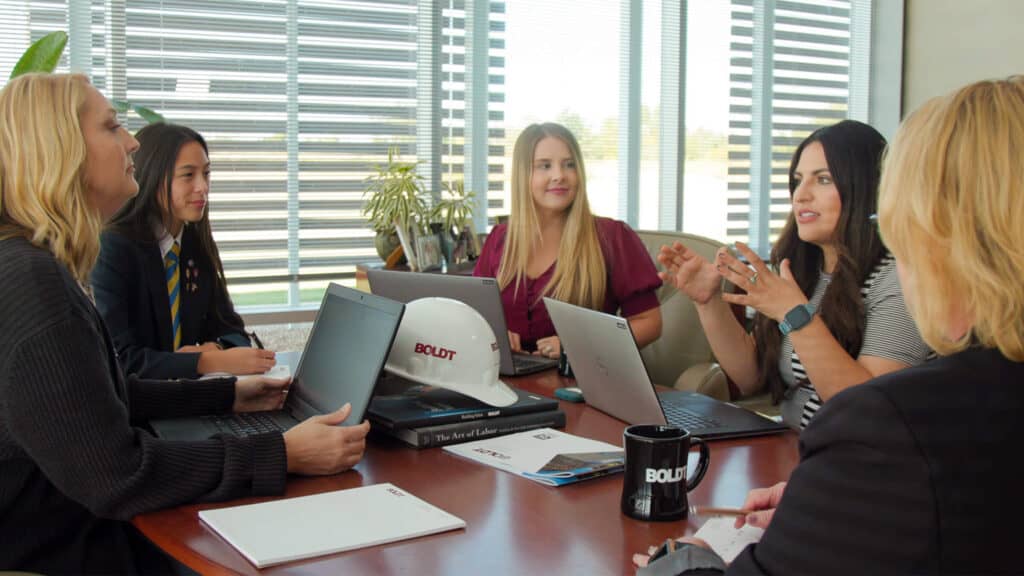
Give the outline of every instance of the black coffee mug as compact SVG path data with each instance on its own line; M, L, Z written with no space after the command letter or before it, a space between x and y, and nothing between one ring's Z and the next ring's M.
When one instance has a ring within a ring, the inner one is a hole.
M625 475L621 503L622 512L632 518L648 521L670 521L685 518L688 513L687 493L698 485L707 470L710 455L707 445L699 438L691 436L688 431L677 427L656 425L635 425L626 428L624 433ZM699 445L700 452L697 468L690 478L686 477L687 459L692 444Z

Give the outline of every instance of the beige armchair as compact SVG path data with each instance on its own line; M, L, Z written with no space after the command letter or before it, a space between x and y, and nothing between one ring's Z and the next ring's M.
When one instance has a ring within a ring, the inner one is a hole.
M730 396L726 376L716 363L700 322L694 304L688 297L669 285L664 285L657 292L662 314L662 330L660 338L644 348L641 353L652 381L656 384L697 392L722 400L729 400ZM679 241L705 258L713 260L718 249L723 243L704 237L680 232L637 231L653 259L657 257L660 246Z

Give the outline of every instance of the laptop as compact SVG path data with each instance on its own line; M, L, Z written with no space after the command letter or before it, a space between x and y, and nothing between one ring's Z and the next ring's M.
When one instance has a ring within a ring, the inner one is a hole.
M275 411L231 414L155 420L150 423L157 435L164 439L183 440L205 439L220 432L240 436L277 430L284 431L312 416L333 412L349 401L352 406L351 413L341 425L353 425L362 422L380 372L386 361L404 310L404 304L332 283L325 292L319 311L297 366L284 407Z
M788 427L737 406L692 392L674 391L658 393L651 381L628 323L624 318L546 298L545 302L586 402L597 409L630 424L666 424L683 428L704 439L728 438L761 435L785 431Z
M506 376L524 375L557 367L558 360L530 354L512 352L500 293L495 278L403 272L378 269L371 269L366 272L372 293L405 303L424 297L445 297L461 301L475 309L485 318L492 329L499 347L500 363L500 374Z

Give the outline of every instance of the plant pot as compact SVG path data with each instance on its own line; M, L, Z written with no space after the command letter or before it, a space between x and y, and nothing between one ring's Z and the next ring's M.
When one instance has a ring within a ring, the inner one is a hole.
M378 254L382 260L386 260L389 255L400 245L400 241L396 232L392 231L390 232L377 232L374 242L375 247ZM407 261L404 255L399 261L398 264L406 263Z

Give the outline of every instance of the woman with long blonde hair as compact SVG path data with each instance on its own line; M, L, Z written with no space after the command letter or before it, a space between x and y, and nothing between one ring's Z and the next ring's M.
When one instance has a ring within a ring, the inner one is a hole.
M500 288L513 351L534 352L552 358L560 357L561 345L542 300L546 296L580 306L612 313L619 312L628 319L638 345L642 347L656 339L661 332L661 314L655 291L661 284L652 260L637 234L623 222L595 216L591 213L586 191L586 176L580 147L571 132L558 123L530 124L518 137L514 147L511 180L511 213L508 223L496 226L488 237L474 272L476 276L496 277Z
M10 81L0 94L0 287L0 543L0 570L25 570L44 573L167 573L173 568L127 521L137 514L187 503L283 493L287 473L330 474L352 467L362 456L368 425L337 427L349 415L349 406L328 415L314 417L283 433L275 432L241 438L223 435L200 441L162 441L147 431L148 419L280 408L289 382L258 377L157 381L123 378L110 335L90 297L88 279L99 252L101 224L137 193L133 156L139 142L122 126L109 102L81 75L24 75Z
M716 573L715 566L729 574L1022 574L1019 551L1019 520L1024 514L1018 461L1020 417L1024 410L1024 225L1024 77L980 82L927 102L903 123L892 143L883 168L878 211L881 234L895 257L907 302L925 340L942 358L888 374L847 389L826 403L801 436L801 461L786 484L751 492L744 506L768 526L759 544L748 546L728 567L702 542L689 538L664 560L654 559L650 574ZM651 560L640 555L638 565Z

